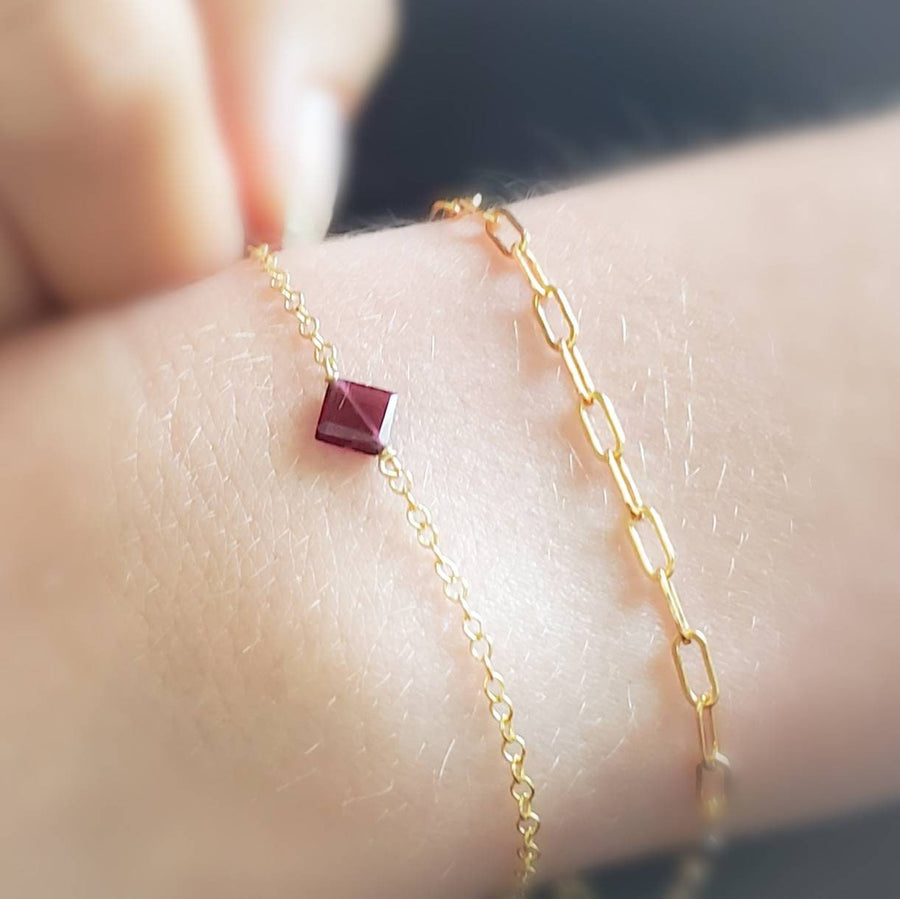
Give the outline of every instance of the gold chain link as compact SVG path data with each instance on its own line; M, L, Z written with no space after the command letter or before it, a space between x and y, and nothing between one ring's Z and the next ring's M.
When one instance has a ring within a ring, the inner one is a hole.
M461 609L462 631L468 641L470 654L484 669L482 690L492 716L498 724L501 740L501 754L509 767L511 778L510 792L518 812L517 829L521 839L517 854L520 861L517 875L520 891L533 877L541 853L535 839L542 822L534 807L535 784L525 770L526 748L525 739L515 730L513 703L506 691L504 679L493 663L493 639L485 632L482 620L469 603L469 586L458 570L456 563L443 552L438 541L438 533L428 509L413 496L413 476L401 463L396 450L387 446L378 457L378 470L386 478L390 490L405 500L407 521L414 530L418 544L430 552L433 558L433 570L441 582L444 597ZM300 335L312 344L316 363L323 369L327 381L339 378L336 347L321 337L318 319L309 312L303 294L291 286L290 274L279 266L277 257L266 244L250 247L249 254L269 277L269 286L281 296L286 311L298 319Z
M517 828L522 840L517 854L521 862L519 874L523 886L532 878L540 852L535 840L541 821L534 808L535 785L525 770L526 745L524 739L515 729L513 723L514 711L512 701L506 691L504 679L495 666L493 659L493 640L484 630L482 619L468 603L469 589L467 583L460 575L456 565L439 547L438 535L429 512L412 494L412 476L402 465L395 450L387 447L379 457L379 470L387 478L391 490L405 499L407 506L407 520L416 532L417 543L432 553L434 571L443 584L442 590L446 599L458 606L461 612L463 633L469 642L470 653L484 668L483 692L492 715L498 724L501 740L501 754L509 766L512 779L510 792L518 807Z
M628 516L627 531L644 575L659 587L676 630L672 645L672 654L681 689L696 718L701 757L696 769L696 797L710 843L717 839L716 828L724 812L731 767L726 757L720 752L715 716L720 690L706 636L691 627L673 582L677 555L658 510L644 502L624 455L625 434L609 396L598 390L578 346L579 321L563 291L549 279L531 248L530 234L506 207L483 207L480 193L471 198L438 201L432 208L432 218L457 218L472 215L480 219L489 238L503 255L516 263L531 291L537 322L547 344L559 354L576 394L579 419L592 452L609 467ZM703 861L692 855L682 863L669 897L689 896L699 880ZM708 682L699 688L692 685L685 663L685 654L692 650L698 654ZM660 564L653 563L642 530L654 538L663 559ZM555 331L547 312L555 305L563 326Z
M290 272L279 267L277 257L266 243L249 248L250 258L257 261L269 279L269 287L280 295L285 311L297 320L299 334L313 346L315 362L323 369L326 380L330 381L339 379L338 354L336 346L321 337L319 319L311 314L306 305L305 297L302 292L292 287Z

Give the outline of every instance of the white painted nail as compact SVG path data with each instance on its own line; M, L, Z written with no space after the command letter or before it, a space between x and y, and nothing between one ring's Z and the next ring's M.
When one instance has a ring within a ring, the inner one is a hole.
M335 97L323 89L310 87L298 99L293 120L293 137L286 182L284 245L315 242L324 238L332 218L344 164L345 146L345 123L342 111Z

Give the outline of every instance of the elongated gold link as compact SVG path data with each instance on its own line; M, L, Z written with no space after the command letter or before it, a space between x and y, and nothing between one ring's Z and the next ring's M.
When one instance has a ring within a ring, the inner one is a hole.
M627 513L627 532L643 572L659 588L676 631L671 652L683 694L695 712L701 760L696 768L696 798L710 844L718 841L716 828L724 812L730 772L729 760L720 752L715 712L719 699L719 684L705 635L690 626L673 580L678 558L659 512L642 500L639 488L624 457L625 434L609 397L598 389L578 347L579 323L567 296L553 283L531 248L531 236L511 211L501 206L485 207L480 193L471 198L438 201L432 208L432 218L459 218L471 215L480 219L489 238L503 256L513 259L532 293L533 308L541 334L548 346L559 354L577 398L577 412L588 443L596 456L608 465ZM673 899L693 895L705 878L703 860L693 855L684 861L667 895ZM685 663L685 653L695 651L706 675L706 684L699 688L691 683ZM557 331L548 314L555 304L561 324ZM643 536L653 535L658 552L651 553ZM654 562L651 556L661 556L661 562Z
M518 896L534 875L541 853L536 840L541 821L534 807L535 786L525 769L526 743L513 725L514 707L505 687L505 681L494 665L492 639L484 630L482 620L469 603L469 586L458 570L456 563L445 554L439 545L438 533L428 509L413 496L413 475L401 464L397 451L388 446L378 457L378 471L386 478L390 490L405 500L407 522L414 529L417 543L432 554L434 572L441 581L444 598L460 608L462 631L468 641L470 654L484 669L483 693L492 716L497 722L501 738L501 754L509 768L511 777L510 791L518 814L517 828L521 841L517 853L520 862L517 874ZM291 287L290 273L279 266L277 257L265 243L249 248L249 254L268 276L270 288L278 293L287 312L296 318L300 335L312 344L315 360L329 381L339 377L337 348L321 336L318 319L309 312L303 293ZM469 211L464 200L454 209L459 212Z

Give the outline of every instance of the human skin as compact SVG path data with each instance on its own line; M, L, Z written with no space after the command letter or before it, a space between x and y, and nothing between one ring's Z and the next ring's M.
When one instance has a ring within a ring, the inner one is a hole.
M246 897L465 896L503 887L517 844L507 770L457 618L372 459L312 440L323 387L319 371L256 267L246 262L200 284L102 313L45 326L0 348L0 796L0 893L12 896ZM739 832L896 798L900 784L900 678L897 666L898 411L900 115L646 167L514 207L533 234L535 251L579 311L582 347L599 387L612 397L628 435L632 466L645 495L662 513L678 551L678 586L690 619L708 635L721 681L720 737L737 775L731 827ZM471 221L423 225L351 237L284 255L350 377L401 393L394 438L492 636L536 782L544 876L691 840L696 730L671 666L671 624L633 556L608 471L588 453L564 376L536 329L526 288Z
M30 324L48 302L77 311L118 302L194 280L240 259L244 235L285 235L285 242L320 240L328 226L337 186L345 127L355 115L392 44L397 11L390 0L81 0L0 0L0 331Z

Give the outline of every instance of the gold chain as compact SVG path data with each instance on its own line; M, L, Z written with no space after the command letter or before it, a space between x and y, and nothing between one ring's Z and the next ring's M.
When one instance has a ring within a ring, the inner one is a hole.
M378 457L378 470L387 480L390 490L405 499L407 522L415 530L417 543L433 556L433 570L441 582L444 597L461 609L463 633L468 641L470 654L483 667L484 675L482 690L501 735L501 754L509 767L512 779L510 790L518 811L517 829L520 836L518 882L523 889L535 873L540 851L535 839L542 822L534 808L535 785L525 770L526 746L524 739L513 726L514 707L506 690L504 679L493 663L493 640L484 630L482 620L469 603L469 586L458 570L456 563L443 552L438 543L438 533L428 509L413 496L413 475L401 464L397 451L387 446ZM312 344L316 363L323 369L327 381L338 379L337 348L320 335L318 319L309 312L303 293L291 287L290 273L279 266L277 257L266 244L250 247L250 257L257 262L269 278L269 286L281 296L286 311L297 319L300 335Z
M262 269L269 278L269 286L281 296L285 311L297 318L299 335L313 346L315 362L322 368L327 381L339 379L338 354L336 346L321 336L319 319L310 312L306 305L305 297L302 292L292 287L290 273L278 266L277 256L271 252L268 243L249 247L250 258L258 262Z
M519 877L524 887L535 872L535 866L540 854L535 838L540 826L540 819L534 809L535 785L525 770L526 745L524 739L513 727L513 703L506 691L504 679L494 666L492 638L485 633L481 618L468 603L469 588L465 580L459 575L455 563L439 549L437 532L428 511L412 494L412 476L402 465L394 449L386 448L379 457L379 470L388 479L390 490L406 499L408 523L415 529L418 543L433 554L433 570L443 583L443 595L459 607L462 614L462 630L469 643L470 654L484 667L483 693L488 702L491 714L498 724L501 738L501 752L510 769L512 779L510 792L518 807L517 828L521 837L518 855L521 862Z
M718 840L717 828L724 812L730 771L729 761L720 750L715 713L721 693L706 636L690 625L673 579L676 568L676 553L659 512L644 501L624 456L625 434L610 398L598 389L578 346L579 322L563 290L551 282L532 250L530 235L511 212L502 206L484 207L480 193L471 198L437 201L432 208L432 217L458 218L472 214L480 219L488 237L501 254L515 262L532 292L534 315L547 345L559 354L577 397L577 413L591 451L608 466L627 513L627 532L643 573L659 588L675 628L671 651L682 693L692 709L696 722L700 755L696 770L696 797L709 845ZM698 873L698 860L692 856L682 866L669 896L685 896L702 875ZM692 650L698 654L707 682L698 689L693 685L686 667L686 654ZM651 558L641 530L651 532L663 555L658 565ZM555 305L562 327L555 328L549 315Z

